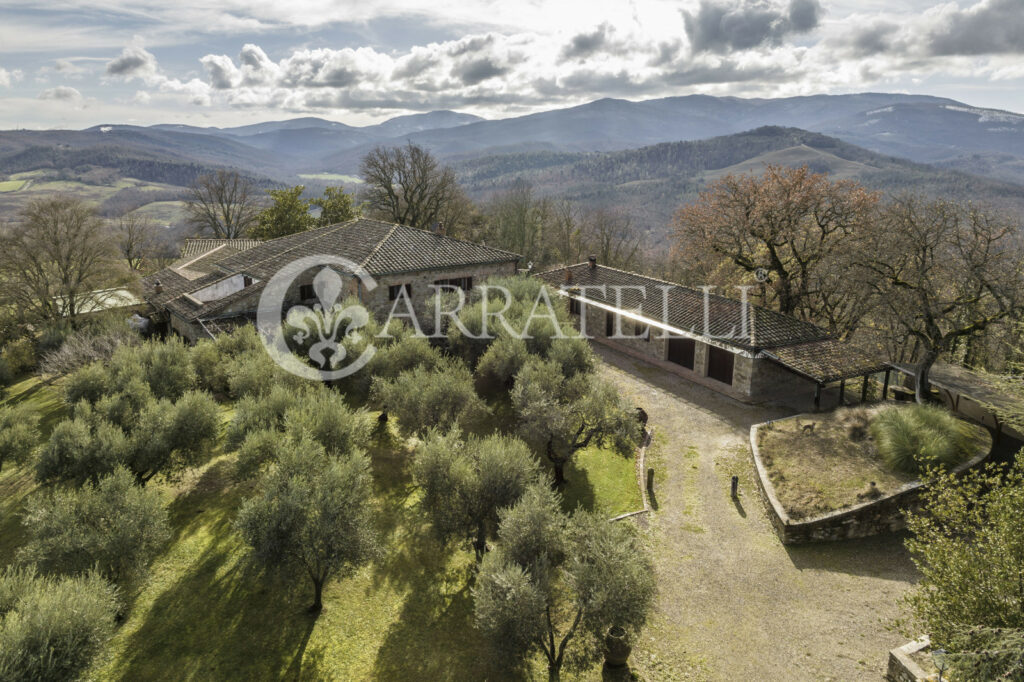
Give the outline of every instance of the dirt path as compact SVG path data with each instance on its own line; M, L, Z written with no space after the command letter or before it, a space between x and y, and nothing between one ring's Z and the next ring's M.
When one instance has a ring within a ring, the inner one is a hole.
M649 679L775 680L878 680L883 676L888 650L906 640L885 628L901 613L899 599L917 577L899 535L786 549L772 533L753 482L747 442L750 425L790 413L783 408L749 407L603 347L596 349L605 362L603 370L621 389L623 394L648 411L655 433L650 465L656 467L655 498L659 511L651 515L660 591L657 612L634 657L637 671ZM741 496L737 504L729 496L730 476L739 475Z

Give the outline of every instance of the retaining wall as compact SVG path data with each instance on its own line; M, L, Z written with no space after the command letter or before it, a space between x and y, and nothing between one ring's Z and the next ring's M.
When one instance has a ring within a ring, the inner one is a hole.
M761 458L758 443L759 431L773 422L767 422L751 427L750 437L751 453L759 492L767 511L769 520L783 544L795 544L819 541L831 541L869 536L899 530L905 527L905 511L918 509L925 486L921 481L910 482L894 492L876 499L805 519L797 520L790 518L775 495L773 486ZM984 452L953 469L955 473L961 473L982 463L991 455L991 444ZM798 415L787 419L812 419L821 415Z

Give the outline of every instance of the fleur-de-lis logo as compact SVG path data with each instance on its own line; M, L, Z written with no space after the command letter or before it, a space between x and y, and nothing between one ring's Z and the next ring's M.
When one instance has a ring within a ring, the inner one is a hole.
M346 276L358 281L360 294L371 292L378 284L359 264L338 256L323 254L300 258L279 269L266 285L260 297L257 312L257 327L265 347L274 361L289 372L312 380L331 381L350 375L364 367L375 353L374 345L365 341L357 330L368 324L370 316L365 307L355 301L345 304ZM286 298L300 276L317 268L311 285L318 301L310 306L304 305L286 306ZM363 347L357 358L352 356L354 347Z
M309 358L322 369L336 369L348 353L340 341L349 335L357 343L360 338L358 333L353 331L367 324L369 320L367 311L361 306L343 306L340 300L344 289L344 280L332 269L324 266L313 279L313 288L319 302L313 305L312 309L304 305L293 306L288 312L289 324L300 329L292 335L292 340L303 347L314 335L318 340L310 346L308 352ZM343 332L339 335L344 320L349 320ZM330 356L325 355L325 351L330 351Z

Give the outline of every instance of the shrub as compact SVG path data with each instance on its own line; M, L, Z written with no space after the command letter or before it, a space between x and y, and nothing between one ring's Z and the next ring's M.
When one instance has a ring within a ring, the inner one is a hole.
M9 385L13 380L14 374L11 370L9 363L0 355L0 388Z
M77 370L67 378L65 386L65 400L69 405L73 405L84 399L92 405L109 392L111 387L111 377L106 368L101 363L92 363Z
M36 366L36 357L34 345L31 339L23 337L9 342L3 349L0 355L6 362L12 375L17 375Z
M20 464L27 460L32 451L39 442L40 436L38 427L39 421L39 415L33 410L26 406L1 406L0 411L0 470L5 463L12 461Z
M33 569L6 568L0 571L0 679L13 681L60 680L76 679L89 664L113 633L118 602L116 589L96 574L72 578L55 578L37 577Z
M893 407L880 411L871 423L870 431L880 455L887 466L894 470L917 476L929 465L951 468L962 462L970 450L972 440L970 427L941 407L928 405L913 405L902 407Z
M519 338L508 335L501 335L484 353L477 365L475 372L477 379L477 384L483 394L494 395L500 392L506 393L512 389L514 377L526 362L529 356L526 342Z
M68 374L94 362L107 362L121 345L138 345L141 340L138 334L127 328L122 322L119 326L111 326L83 329L69 335L57 348L43 354L40 363L40 368L43 374L56 376Z
M157 491L136 486L134 478L126 469L119 467L111 474L101 479L98 484L57 492L45 497L37 497L29 501L24 523L31 539L19 554L21 560L33 562L46 572L66 574L82 574L94 568L111 580L130 579L138 575L169 537L167 512Z

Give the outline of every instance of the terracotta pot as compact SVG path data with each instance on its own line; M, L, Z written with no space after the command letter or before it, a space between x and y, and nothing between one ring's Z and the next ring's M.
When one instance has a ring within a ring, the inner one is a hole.
M605 662L610 667L622 667L626 665L629 656L631 652L631 646L627 641L625 632L621 627L613 626L609 631L605 639Z

